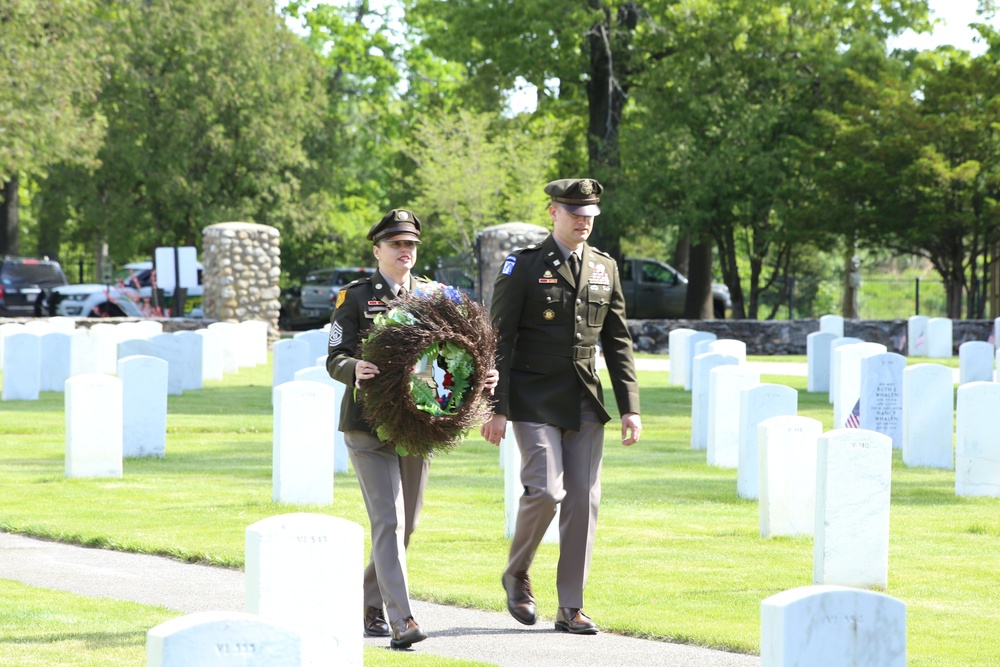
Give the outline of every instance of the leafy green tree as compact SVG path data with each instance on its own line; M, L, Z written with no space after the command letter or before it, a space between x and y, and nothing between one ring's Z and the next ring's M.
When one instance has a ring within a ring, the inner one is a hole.
M98 155L102 165L94 174L63 172L59 183L51 183L49 202L53 209L73 212L74 241L85 244L106 241L117 261L146 256L158 245L200 245L202 227L216 222L239 220L258 222L289 230L312 213L300 196L300 182L311 166L302 144L315 125L324 101L316 60L265 0L224 0L208 3L191 0L180 0L169 3L114 2L108 12L118 42L100 99L100 107L110 123L106 139ZM65 201L56 202L61 191Z
M839 113L824 116L832 137L826 152L823 188L830 193L838 211L851 213L840 218L840 232L855 237L861 245L926 257L945 281L948 316L961 317L964 297L968 297L967 317L982 317L982 284L976 269L990 248L1000 241L1000 153L1000 52L996 46L978 58L949 47L918 55L912 69L875 76L854 75L855 101ZM990 267L984 264L981 269L985 275Z
M90 168L96 164L94 157L103 139L106 123L104 116L94 103L100 88L105 45L105 38L92 0L5 0L0 7L0 166L0 254L20 252L19 186L22 174L43 176L52 165L61 162L71 162Z

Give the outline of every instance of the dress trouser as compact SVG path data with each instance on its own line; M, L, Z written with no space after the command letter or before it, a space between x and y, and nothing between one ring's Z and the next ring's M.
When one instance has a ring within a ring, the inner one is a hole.
M557 588L560 607L583 608L583 594L589 571L601 495L600 476L603 452L604 426L586 397L581 406L581 431L570 431L548 424L532 422L511 422L522 457L521 480L525 490L520 500L518 514L506 573L511 574L528 569L560 502L560 554L557 570Z
M416 528L423 502L423 495L427 483L430 460L418 455L398 456L404 507L404 531L403 535L404 551L408 546L410 537ZM383 608L383 600L376 574L375 555L373 549L363 578L365 604L377 608Z
M412 616L409 603L404 534L406 519L400 460L394 446L384 443L373 435L362 431L346 431L344 440L357 475L371 525L372 553L379 591L390 623Z

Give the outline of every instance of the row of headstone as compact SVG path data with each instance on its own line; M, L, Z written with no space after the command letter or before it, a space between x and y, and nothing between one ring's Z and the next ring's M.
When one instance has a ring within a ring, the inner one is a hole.
M179 617L148 630L146 643L147 667L288 667L338 665L361 667L363 663L363 639L357 628L357 614L363 603L363 530L360 525L337 517L302 512L268 517L246 528L245 567L246 613L206 612Z
M267 361L267 326L266 322L215 323L194 332L185 331L163 335L161 322L143 321L116 325L99 323L88 329L67 330L63 328L9 324L2 325L3 350L0 355L3 371L2 400L38 400L40 391L63 391L65 380L78 375L95 373L116 374L118 359L135 355L154 356L166 360L169 365L168 392L179 396L184 390L201 389L204 381L221 379L224 372L237 372L240 366L254 366Z

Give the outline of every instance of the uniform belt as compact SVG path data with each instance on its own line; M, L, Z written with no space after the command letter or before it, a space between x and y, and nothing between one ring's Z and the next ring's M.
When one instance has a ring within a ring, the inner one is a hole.
M588 359L595 357L595 346L590 345L582 346L573 346L569 347L525 342L518 346L516 353L524 353L545 354L555 356L570 358L574 360Z

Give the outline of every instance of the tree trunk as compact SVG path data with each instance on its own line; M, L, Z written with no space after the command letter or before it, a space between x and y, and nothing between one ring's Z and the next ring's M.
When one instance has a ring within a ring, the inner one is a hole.
M714 319L711 284L712 280L712 247L711 242L700 240L695 244L691 245L690 252L690 271L684 310L684 319L690 319L707 320Z
M0 254L18 255L20 253L19 242L19 179L16 171L10 179L2 184L0 207Z
M691 239L690 233L684 233L678 240L675 246L671 262L674 268L682 274L687 276L690 270L689 265L690 243Z
M603 12L603 20L592 25L588 35L590 65L587 86L589 120L587 144L590 170L595 178L612 178L620 168L619 131L623 109L627 100L628 82L623 61L628 51L631 34L635 30L639 15L638 6L630 2L619 8L616 20L612 22L610 11L601 0L589 0L589 8ZM593 244L617 258L621 257L621 224L609 217L607 209L594 229ZM613 192L614 182L606 182L611 187Z
M846 319L858 319L857 294L860 283L860 266L855 266L856 260L853 246L845 252L844 277L843 308L842 316Z

